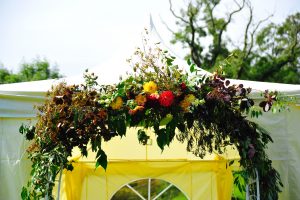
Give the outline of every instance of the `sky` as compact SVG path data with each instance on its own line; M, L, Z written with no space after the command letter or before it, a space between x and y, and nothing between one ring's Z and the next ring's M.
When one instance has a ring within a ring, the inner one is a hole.
M0 0L0 64L15 72L19 69L20 63L25 62L29 62L38 57L48 59L52 65L57 65L61 74L67 77L81 76L86 68L101 74L100 77L108 81L118 79L119 75L124 74L128 69L128 65L125 60L132 55L135 48L140 45L144 28L149 28L150 14L152 15L154 23L166 46L172 49L175 55L182 58L185 52L178 46L173 46L168 43L172 36L163 24L162 20L169 25L174 28L174 19L169 11L169 5L168 0L110 0ZM277 23L282 22L286 16L300 10L300 0L251 0L254 10L257 19L265 17L273 13L274 15L271 20ZM234 23L229 30L229 34L238 40L242 36L238 35L239 31L243 25L247 15L242 13L234 19ZM219 13L225 13L227 9L231 8L232 4L226 4L226 0L224 6L219 9ZM180 7L183 1L177 0L173 0L175 7Z

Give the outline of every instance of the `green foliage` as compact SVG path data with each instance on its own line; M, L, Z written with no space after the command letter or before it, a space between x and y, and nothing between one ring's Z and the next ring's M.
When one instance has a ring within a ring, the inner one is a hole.
M57 85L48 93L45 104L38 107L38 121L35 127L21 126L20 131L28 140L32 140L32 146L28 149L29 157L33 161L31 177L26 188L22 189L22 199L39 199L47 195L51 197L55 177L61 169L72 169L72 161L68 160L74 147L78 147L81 151L82 156L88 156L87 148L90 143L92 151L96 152L96 167L107 168L107 157L102 148L102 142L108 141L115 136L126 136L126 127L138 127L137 135L140 143L146 144L149 137L144 130L149 129L155 131L157 144L162 150L176 138L182 142L187 141L187 150L202 158L208 153L216 152L223 153L226 146L235 146L240 155L240 164L244 171L246 180L256 177L255 168L258 172L260 177L260 188L264 191L262 199L276 199L282 185L277 171L272 167L271 162L265 152L267 144L273 141L266 131L253 122L247 120L246 116L254 105L254 101L248 96L252 90L241 85L231 85L229 81L225 79L221 70L216 71L211 77L204 77L197 75L196 71L190 76L178 66L173 64L175 58L171 56L157 46L149 47L145 43L145 50L138 49L129 61L133 65L134 72L116 85L108 86L98 85L96 75L86 72L84 76L86 84L69 86L64 83ZM267 112L277 100L276 93L265 92L266 99L259 105Z
M189 49L189 53L185 57L191 60L199 67L213 72L220 66L225 58L232 54L236 54L230 60L230 64L223 68L227 77L231 78L251 80L287 83L300 83L299 61L300 51L299 39L300 35L300 12L296 13L287 17L282 24L276 24L272 23L260 29L260 27L269 17L256 22L254 19L253 9L249 1L243 0L230 2L231 6L226 16L220 15L217 10L224 1L197 0L190 0L185 7L181 8L178 12L172 7L172 1L170 0L170 10L175 18L177 27L176 31L172 31L173 35L172 43L181 43L183 47ZM243 35L242 45L235 40L235 38L229 37L225 39L225 35L233 21L234 18L240 11L247 9L248 16L248 20L245 25L245 29L236 30L241 32Z
M25 134L26 139L28 140L32 140L34 138L35 128L34 126L27 126L23 124L22 124L19 129L19 133L24 134Z
M20 71L16 74L11 72L4 67L0 67L0 84L11 83L30 81L42 80L60 78L63 76L59 74L59 72L58 68L54 67L51 68L49 63L46 59L42 59L36 58L33 62L29 63L23 62L20 67Z
M245 200L246 194L245 190L246 186L246 176L245 171L235 171L237 172L233 172L234 184L233 192L232 196L232 200L233 199Z
M300 55L300 45L299 41L300 33L300 13L288 16L283 23L278 25L273 23L270 24L264 28L258 33L256 38L256 42L258 49L253 58L255 61L252 68L249 73L249 76L255 77L258 80L262 81L279 82L299 84L300 82L300 75L299 71L300 61L299 59Z
M140 129L139 128L137 135L138 133L138 140L141 144L146 145L149 138L150 138L146 133L144 130Z
M0 67L0 84L9 83L10 83L20 82L20 77L16 74L11 73L9 70L3 67Z

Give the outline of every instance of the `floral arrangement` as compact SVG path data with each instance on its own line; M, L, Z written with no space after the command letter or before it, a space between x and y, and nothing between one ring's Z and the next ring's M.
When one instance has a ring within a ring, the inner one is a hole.
M101 166L106 170L107 164L107 156L101 147L102 143L116 136L126 136L126 127L138 127L137 138L141 144L147 144L148 137L145 130L152 128L156 135L157 144L162 150L176 138L180 141L187 141L187 150L200 157L213 152L223 153L227 146L235 146L240 155L240 165L243 170L246 181L255 177L255 168L258 172L260 179L261 199L277 199L282 185L279 174L272 166L265 152L268 143L273 141L270 136L265 130L246 118L248 113L255 117L262 113L248 96L252 89L239 85L232 85L229 80L224 79L221 69L210 76L200 75L194 64L189 61L190 73L186 72L175 64L175 57L170 56L168 52L161 49L157 45L153 47L146 47L142 50L138 48L128 62L132 65L133 72L129 74L116 85L98 85L97 78L94 74L84 73L85 84L72 86L62 83L56 86L48 93L46 103L38 107L38 123L34 126L21 125L20 131L29 140L33 140L28 150L28 154L33 163L31 177L27 185L22 191L22 199L38 199L46 197L53 200L52 192L56 175L63 169L73 170L72 162L68 160L74 147L79 147L83 156L87 156L88 152L87 148L90 143L92 151L97 152L96 161L96 167ZM278 100L276 93L265 92L266 100L259 104L267 112Z

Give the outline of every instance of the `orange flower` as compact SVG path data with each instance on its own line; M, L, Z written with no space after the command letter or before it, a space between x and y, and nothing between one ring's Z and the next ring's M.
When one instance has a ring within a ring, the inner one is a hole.
M107 115L107 112L103 109L102 109L97 113L99 114L97 114L100 119L106 119Z
M143 85L144 92L149 93L151 94L156 92L157 90L157 86L155 82L151 81L147 82Z
M113 110L117 110L121 108L123 104L123 101L121 97L117 97L111 104L112 105L110 105Z
M142 111L144 108L144 106L137 106L133 109L130 109L129 112L130 115L133 115L137 113L135 112Z
M191 103L185 100L182 100L180 103L180 107L186 112L188 112L188 109Z
M180 103L181 108L186 112L190 111L188 109L191 104L196 100L196 98L193 94L189 94L185 96L184 101L183 99Z
M140 106L142 106L146 103L147 99L145 95L140 94L136 96L135 99L136 103Z

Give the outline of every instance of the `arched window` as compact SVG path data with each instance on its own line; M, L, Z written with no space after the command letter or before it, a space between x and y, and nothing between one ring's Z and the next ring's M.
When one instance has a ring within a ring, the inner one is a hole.
M111 200L125 200L123 199L130 200L189 200L188 198L181 190L171 183L168 182L160 179L153 179L150 178L146 179L142 179L135 181L132 182L125 185L121 188L112 196Z

